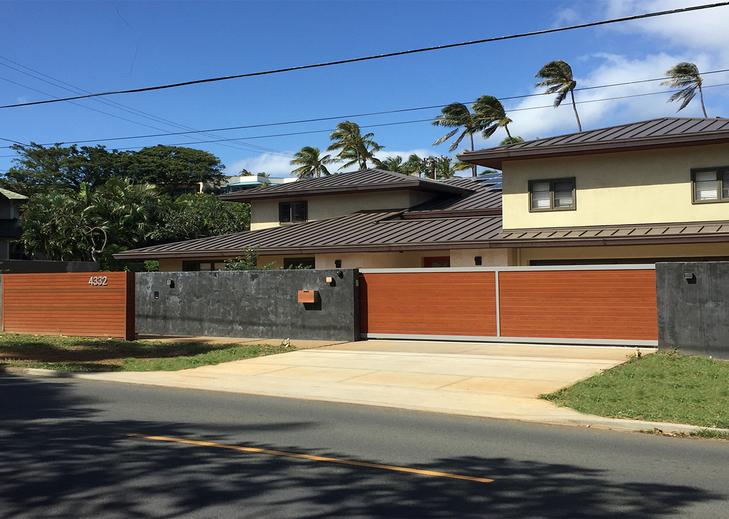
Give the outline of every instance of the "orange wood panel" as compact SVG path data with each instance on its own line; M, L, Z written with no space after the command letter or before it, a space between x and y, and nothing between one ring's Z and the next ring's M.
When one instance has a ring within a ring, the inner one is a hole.
M134 274L126 272L90 272L84 273L58 273L6 274L2 276L3 330L8 332L101 337L134 339ZM89 284L91 277L96 278L106 277L106 285Z
M361 329L363 333L448 335L465 336L496 336L495 276L493 272L425 272L421 273L365 273L360 276Z
M508 271L499 273L500 288L501 335L508 337L522 337L649 340L657 340L657 314L655 269L638 270Z

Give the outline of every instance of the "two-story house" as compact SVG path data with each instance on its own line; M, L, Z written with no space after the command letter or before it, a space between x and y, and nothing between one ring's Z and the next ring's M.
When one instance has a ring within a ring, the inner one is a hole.
M115 255L120 259L158 259L162 270L221 269L224 261L252 247L259 255L259 263L285 267L304 265L319 268L486 266L630 262L635 263L674 259L729 259L729 119L662 118L487 149L460 155L462 161L502 170L503 186L484 179L458 178L440 182L378 170L359 171L224 195L225 199L252 203L251 230L232 234L140 248Z
M0 260L5 260L11 257L12 242L16 240L20 237L22 231L20 223L20 206L27 201L27 197L9 190L0 188Z

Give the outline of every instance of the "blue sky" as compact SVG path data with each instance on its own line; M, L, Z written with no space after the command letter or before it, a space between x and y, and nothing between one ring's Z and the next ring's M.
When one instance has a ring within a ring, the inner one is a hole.
M13 69L20 64L88 91L126 88L279 67L485 37L705 2L701 0L467 1L410 0L368 1L268 1L223 2L0 1L0 104L44 98L66 95L70 92ZM679 60L695 61L703 71L729 67L729 7L713 10L625 24L315 70L107 98L123 107L92 100L0 110L0 137L41 143L176 131L180 125L197 129L251 124L467 101L482 95L508 96L535 92L534 74L545 62L561 58L572 64L579 87L660 76ZM285 175L291 155L303 145L328 146L327 133L260 139L230 144L195 144L218 155L232 173L244 168ZM586 128L674 114L677 106L666 104L667 94L606 102L589 102L579 107ZM448 153L446 145L431 145L443 131L425 122L372 128L387 153ZM570 107L512 111L512 133L528 138L543 137L575 130ZM217 134L118 141L113 146L126 147L332 128L337 121L223 132ZM578 92L580 101L664 90L658 83ZM709 116L729 116L729 86L706 89ZM432 117L437 110L356 118L363 126ZM545 97L505 103L508 108L520 109L551 104ZM12 164L9 149L0 149L0 173ZM705 79L706 84L729 83L729 74L715 74ZM680 115L699 116L698 105L693 104ZM127 110L140 110L167 121L153 120ZM495 145L503 136L498 134L487 143L480 139L479 146Z

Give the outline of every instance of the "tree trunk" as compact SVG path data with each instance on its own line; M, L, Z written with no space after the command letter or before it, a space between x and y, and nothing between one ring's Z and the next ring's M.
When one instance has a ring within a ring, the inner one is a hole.
M576 106L576 104L573 90L570 90L571 97L573 108L575 115L578 127L578 129L581 133L582 129L581 122L579 116Z
M473 133L469 133L471 147L470 151L474 152L474 144ZM477 165L473 163L472 168L472 177L477 177Z
M508 128L508 124L505 124L504 127L506 131L507 135L509 139L512 139L512 136Z
M701 84L698 85L700 96L700 100L703 113L705 118L708 118L704 102L704 99L703 92Z

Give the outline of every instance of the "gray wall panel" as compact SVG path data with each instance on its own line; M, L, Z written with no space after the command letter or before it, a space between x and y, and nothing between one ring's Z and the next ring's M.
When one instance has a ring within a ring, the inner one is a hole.
M729 262L684 262L680 263L658 263L656 267L659 328L659 347L666 349L677 348L682 352L709 355L721 358L729 358Z
M359 312L356 286L357 272L352 270L263 270L255 271L177 272L136 273L136 330L138 335L168 335L313 339L350 341L359 339ZM301 304L297 302L297 293L299 289L319 290L319 300L313 304ZM331 286L324 281L328 275L335 280Z

